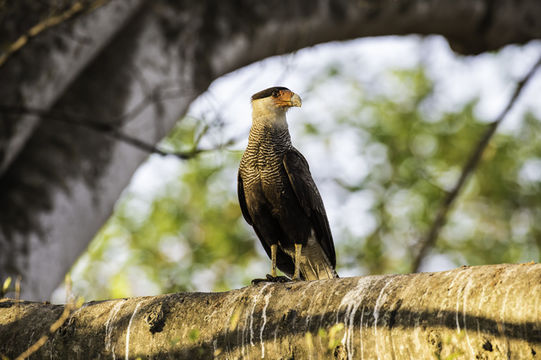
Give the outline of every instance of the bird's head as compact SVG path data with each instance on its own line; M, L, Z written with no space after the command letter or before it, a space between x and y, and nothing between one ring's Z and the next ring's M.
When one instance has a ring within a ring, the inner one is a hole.
M290 90L284 87L271 87L256 93L251 98L253 112L261 115L265 114L282 115L291 107L301 107L302 103L301 98L296 94Z

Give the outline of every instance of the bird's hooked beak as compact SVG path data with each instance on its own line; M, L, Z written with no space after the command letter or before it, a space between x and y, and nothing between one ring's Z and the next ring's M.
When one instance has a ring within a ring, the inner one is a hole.
M293 94L290 99L291 105L293 107L301 107L302 105L302 101L300 97L300 96L295 93L291 93Z
M284 108L295 107L301 107L302 105L302 101L299 95L289 90L282 90L284 91L280 91L279 97L275 98L275 104L280 107L286 107Z

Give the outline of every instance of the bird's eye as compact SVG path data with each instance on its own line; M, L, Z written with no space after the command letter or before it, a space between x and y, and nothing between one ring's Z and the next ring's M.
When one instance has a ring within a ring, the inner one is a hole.
M272 97L277 98L279 95L279 91L275 90L272 92Z

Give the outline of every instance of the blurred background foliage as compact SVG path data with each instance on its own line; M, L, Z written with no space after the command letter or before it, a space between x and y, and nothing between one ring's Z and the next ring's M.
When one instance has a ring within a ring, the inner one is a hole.
M321 99L318 117L299 111L295 125L291 124L294 142L309 160L329 211L337 250L338 272L343 276L411 272L414 245L426 234L445 195L455 183L468 157L491 119L480 119L474 110L479 99L473 97L451 112L440 105L445 102L436 90L436 80L429 76L423 64L404 69L386 69L377 82L359 78L340 64L330 62L320 71L310 75L301 94L306 101ZM72 269L73 291L87 300L182 291L220 291L247 285L251 279L264 276L270 265L255 235L242 218L236 196L236 173L244 142L236 141L233 145L206 152L188 161L169 158L159 160L172 170L161 181L151 197L143 191L126 190L113 215ZM454 204L446 225L424 263L424 270L493 263L539 261L541 250L541 167L541 122L530 112L526 112L511 130L497 132L486 150L479 166ZM171 151L186 151L198 146L210 137L219 137L227 125L219 117L195 118L187 116L181 120L161 146ZM348 100L330 101L328 91L338 84ZM238 138L244 141L248 133L243 131Z

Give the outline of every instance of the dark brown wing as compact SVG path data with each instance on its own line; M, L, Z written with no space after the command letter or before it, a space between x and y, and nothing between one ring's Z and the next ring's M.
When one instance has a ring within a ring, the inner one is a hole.
M269 243L270 238L266 240L259 228L259 225L263 225L261 222L265 220L260 217L259 220L259 224L255 223L249 213L248 208L246 202L246 195L244 190L243 181L239 171L238 178L238 182L237 186L238 198L242 214L248 224L252 226L269 258L271 258L271 251ZM293 275L294 269L294 264L292 259L280 248L278 248L277 259L277 265L280 270L290 277ZM271 218L270 213L268 218Z
M315 231L317 240L334 268L336 265L336 259L334 245L325 209L321 197L310 172L308 163L302 154L294 148L284 154L283 163L291 185L298 200L302 208L311 221L313 227Z
M247 205L246 202L245 195L242 178L239 170L238 177L238 182L237 186L238 198L242 214L248 224L253 225L253 222L248 211Z

